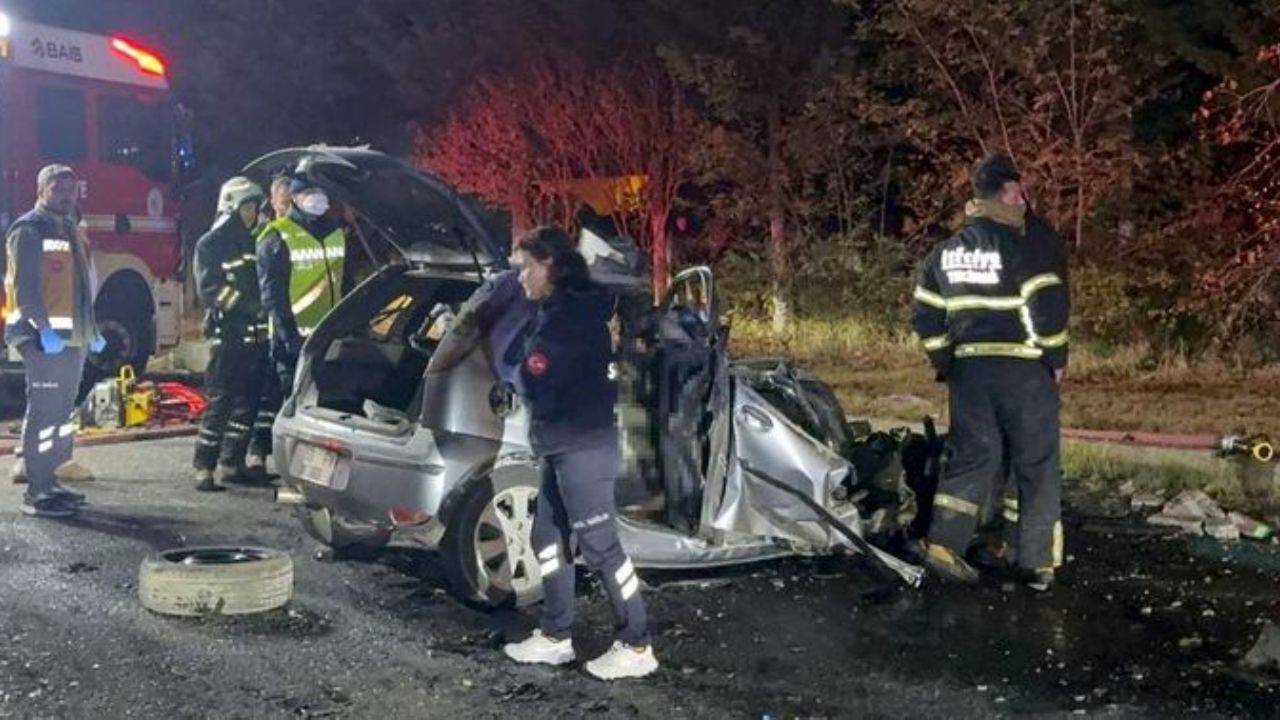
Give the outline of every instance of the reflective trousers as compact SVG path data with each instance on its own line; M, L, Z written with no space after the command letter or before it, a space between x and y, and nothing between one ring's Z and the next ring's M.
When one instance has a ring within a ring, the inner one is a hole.
M208 406L201 420L194 458L195 469L211 470L218 464L229 467L243 466L247 448L256 418L267 357L265 345L254 343L223 342L212 347L210 361L206 371L205 388L208 400Z
M610 598L618 631L618 640L633 646L647 645L649 641L645 606L639 594L640 582L633 565L622 548L617 529L615 489L620 459L616 432L607 432L583 448L543 456L543 474L532 534L532 542L540 564L544 594L540 624L542 632L550 638L561 639L570 637L574 620L575 571L573 546L575 542L586 564L600 579Z
M75 427L71 419L81 379L85 355L82 348L68 345L59 353L47 354L40 350L36 341L29 341L21 344L20 351L25 373L27 400L22 431L22 452L28 483L27 493L34 498L50 491L55 481L55 469L72 459Z
M1009 358L968 358L955 360L948 374L950 419L947 461L934 503L929 539L963 556L984 512L1006 481L1005 456L1017 493L1017 501L1004 506L1006 520L1016 520L1017 565L1029 570L1060 566L1062 553L1059 393L1051 372L1042 362Z

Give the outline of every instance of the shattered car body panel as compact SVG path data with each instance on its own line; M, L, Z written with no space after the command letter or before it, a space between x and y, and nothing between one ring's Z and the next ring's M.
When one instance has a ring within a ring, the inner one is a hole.
M716 529L790 540L818 551L844 544L837 533L813 514L811 510L783 492L753 480L744 469L743 460L792 486L832 512L851 528L860 528L859 512L854 504L836 499L837 493L849 480L854 470L849 463L803 432L747 385L739 381L734 383L732 421L734 437L733 458L726 478L721 502L713 514L712 524Z

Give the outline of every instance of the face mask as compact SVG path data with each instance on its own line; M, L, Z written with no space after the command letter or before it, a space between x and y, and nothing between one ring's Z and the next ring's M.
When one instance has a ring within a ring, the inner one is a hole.
M308 215L317 216L323 215L330 207L329 200L326 194L322 192L313 192L299 198L298 203L299 209Z

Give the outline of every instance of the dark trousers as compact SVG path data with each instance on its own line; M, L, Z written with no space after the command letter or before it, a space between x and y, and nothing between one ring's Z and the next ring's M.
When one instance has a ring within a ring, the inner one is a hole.
M601 440L583 448L543 457L543 476L532 533L532 542L540 564L544 594L540 625L544 635L558 639L570 637L574 621L575 575L573 545L574 540L588 567L600 578L610 597L620 641L637 646L648 644L646 609L639 593L639 580L632 562L625 554L618 535L614 494L620 459L616 434L604 434Z
M1059 392L1050 370L1040 362L1008 358L968 358L954 361L949 376L950 408L949 455L935 501L929 539L963 555L982 517L984 506L994 509L993 495L1004 487L1006 450L1008 467L1017 491L1017 502L1008 518L1016 518L1017 565L1029 570L1060 566L1062 554Z
M21 447L28 483L27 494L34 498L49 492L55 483L55 469L72 459L75 428L71 418L81 377L85 355L82 347L69 345L58 353L48 354L38 349L36 340L22 343L19 350L25 370L27 400L22 429Z
M261 386L262 390L248 453L265 458L272 454L272 427L277 414L292 388L296 363L296 357L290 360L269 359L265 364Z
M213 346L205 383L208 405L201 422L194 458L194 468L211 470L218 464L230 467L242 466L257 412L267 356L265 346L261 344L224 341Z

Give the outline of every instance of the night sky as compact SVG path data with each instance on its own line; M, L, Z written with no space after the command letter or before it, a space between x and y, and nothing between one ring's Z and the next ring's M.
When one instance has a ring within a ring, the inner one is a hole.
M17 19L24 19L89 32L101 33L126 32L147 40L159 35L160 18L168 13L173 6L197 4L188 0L171 0L167 2L127 0L0 0L0 9Z

